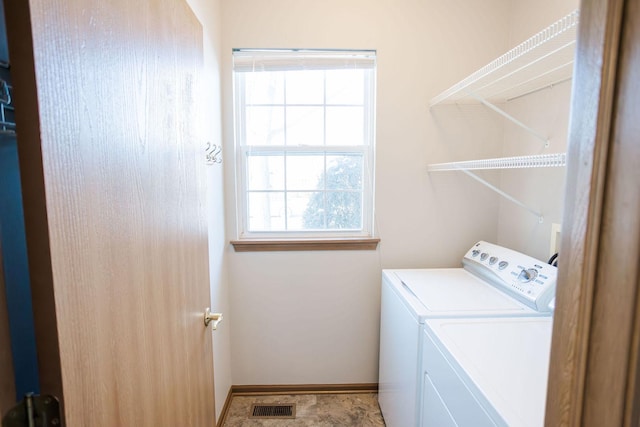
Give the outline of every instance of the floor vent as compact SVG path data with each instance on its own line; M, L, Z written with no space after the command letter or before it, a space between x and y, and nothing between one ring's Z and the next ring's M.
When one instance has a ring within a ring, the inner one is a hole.
M251 407L249 418L262 418L291 419L295 418L296 404L260 404L254 403Z

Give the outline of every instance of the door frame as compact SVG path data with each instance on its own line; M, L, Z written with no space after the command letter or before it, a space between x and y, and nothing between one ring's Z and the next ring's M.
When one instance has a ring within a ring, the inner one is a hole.
M21 130L17 136L24 211L24 215L35 330L41 393L63 396L54 292L45 193L44 173L40 143L40 121L32 37L29 1L12 1L5 3L5 13L8 43L11 56L11 66L21 71L12 75L13 86L20 89L13 95L13 102L16 109L16 127Z
M640 87L632 80L638 80L640 56L632 44L640 44L640 33L633 28L640 26L639 4L632 0L582 0L571 109L566 190L560 263L547 398L546 426L607 426L638 425L638 347L640 332L638 277L640 258L640 200L638 194L639 175L636 162L640 159L638 136L631 131L640 113L640 108L631 101L640 99Z
M547 426L574 425L596 425L597 413L605 414L608 420L604 425L630 425L638 420L638 344L640 337L637 264L622 268L603 253L624 254L620 257L636 264L640 259L638 236L628 233L626 238L615 240L621 226L636 231L640 214L637 204L621 211L629 185L620 176L637 176L624 160L637 153L638 147L616 145L616 135L624 134L624 121L634 120L633 114L616 116L616 104L623 94L625 71L634 58L628 56L630 40L624 40L626 29L640 24L637 19L638 6L629 0L583 0L572 106L567 185L556 312L555 316L546 422ZM21 147L29 161L21 163L34 310L42 392L62 395L55 312L41 153L39 145L39 124L35 74L31 46L29 7L27 1L15 1L7 20L12 59L24 71L14 77L14 84L24 90L15 99ZM616 224L607 219L621 213L626 222ZM621 295L626 304L619 305Z

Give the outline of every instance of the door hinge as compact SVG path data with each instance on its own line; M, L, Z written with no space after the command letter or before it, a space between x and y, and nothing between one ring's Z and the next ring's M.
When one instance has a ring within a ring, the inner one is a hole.
M24 400L8 411L2 420L2 427L61 427L60 407L58 399L50 395L39 396L30 393L25 396Z

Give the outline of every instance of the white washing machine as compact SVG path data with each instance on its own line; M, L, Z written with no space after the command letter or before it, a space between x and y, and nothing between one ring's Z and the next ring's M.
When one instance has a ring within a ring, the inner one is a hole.
M542 427L544 423L548 371L553 319L549 317L522 318L492 318L440 319L427 320L425 325L423 347L422 394L422 427Z
M482 241L477 243L464 255L461 268L384 270L382 278L379 382L379 404L388 427L402 427L421 426L424 418L422 408L423 376L424 324L429 319L440 319L550 317L552 313L549 304L555 293L557 268L512 250Z

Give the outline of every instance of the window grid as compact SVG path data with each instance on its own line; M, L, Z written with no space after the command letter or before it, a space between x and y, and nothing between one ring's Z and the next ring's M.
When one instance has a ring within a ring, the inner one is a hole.
M293 193L303 194L322 193L324 211L323 212L323 228L310 230L316 232L327 228L328 223L327 212L327 195L331 193L358 194L361 200L363 199L364 182L361 183L359 188L351 189L346 188L338 189L328 187L327 173L328 163L327 157L339 154L352 154L355 152L344 153L326 152L322 153L323 165L322 169L323 177L322 188L312 189L299 189L291 190L288 185L286 163L291 154L299 154L307 151L298 151L291 153L285 151L283 155L285 167L284 172L283 187L279 189L247 189L247 204L250 194L282 194L284 198L285 212L287 211L289 202L287 195ZM361 175L364 175L366 161L366 157L362 154L362 166ZM285 214L284 217L285 227L285 231L289 229L289 216ZM320 154L317 149L313 149L312 154ZM363 213L364 209L361 210L361 217ZM364 181L363 176L360 180ZM352 229L344 229L345 231Z
M290 226L289 209L289 193L322 193L323 213L322 211L323 230L296 230L297 234L326 235L340 235L347 234L354 235L353 231L364 231L363 235L370 235L371 224L366 221L365 214L372 211L371 202L367 203L365 193L372 179L370 171L372 159L369 155L372 151L372 122L372 102L370 90L367 86L372 84L369 74L363 79L364 97L362 104L327 104L327 73L323 72L322 135L322 145L290 145L289 125L288 121L290 117L288 109L292 107L312 107L321 105L308 103L288 104L288 80L285 72L282 86L283 96L283 103L246 103L245 81L241 83L240 97L242 106L236 111L242 123L246 123L246 115L247 107L258 106L267 106L282 107L284 112L283 123L283 146L246 145L246 125L240 126L239 133L242 157L242 185L245 194L243 210L242 231L239 235L262 234L267 235L289 233ZM337 146L327 145L328 130L327 115L327 107L361 107L363 111L362 129L363 145ZM259 193L282 193L284 208L284 230L265 231L255 232L250 230L249 215L249 195ZM248 160L251 156L270 152L283 152L283 190L257 190L249 188L248 175ZM321 154L323 158L322 179L322 189L290 190L288 177L290 156L305 153ZM361 229L356 230L346 229L327 229L328 225L327 199L329 192L359 194L360 204L360 221ZM361 159L360 170L360 187L356 189L329 190L327 177L328 155L347 155L349 154L359 154Z

